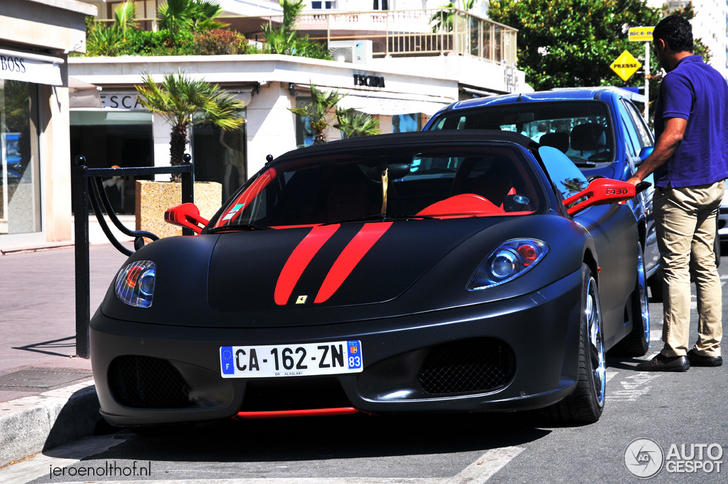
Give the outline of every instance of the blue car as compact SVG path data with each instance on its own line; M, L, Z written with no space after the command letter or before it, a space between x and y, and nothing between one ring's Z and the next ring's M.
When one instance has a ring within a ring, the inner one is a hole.
M629 90L611 87L590 88L576 88L488 97L456 102L439 112L429 121L423 130L493 129L520 133L543 145L555 147L567 155L589 180L601 177L627 181L652 151L655 138L633 100L643 97ZM645 180L653 185L629 202L637 221L645 276L655 300L662 300L662 286L652 204L654 189L653 176Z

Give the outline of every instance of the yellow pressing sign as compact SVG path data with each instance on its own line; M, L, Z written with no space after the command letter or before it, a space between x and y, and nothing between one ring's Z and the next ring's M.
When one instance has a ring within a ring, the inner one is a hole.
M653 35L654 27L634 27L630 28L628 34L630 42L649 42L653 40Z
M642 67L641 63L636 59L626 50L609 66L623 81L627 81L634 73Z

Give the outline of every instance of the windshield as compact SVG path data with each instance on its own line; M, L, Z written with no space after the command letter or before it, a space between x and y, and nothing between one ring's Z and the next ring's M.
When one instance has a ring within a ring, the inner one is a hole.
M302 156L264 170L227 204L212 230L252 229L268 227L286 227L368 220L483 217L494 216L519 216L537 212L544 207L543 195L521 148L505 145L439 148L426 150L411 148L381 148L308 157Z
M518 132L543 145L555 147L567 155L577 166L584 167L596 166L601 163L608 163L614 161L615 152L613 131L605 103L598 101L552 101L550 102L526 102L515 104L487 106L446 113L432 124L430 130L457 129L491 129Z

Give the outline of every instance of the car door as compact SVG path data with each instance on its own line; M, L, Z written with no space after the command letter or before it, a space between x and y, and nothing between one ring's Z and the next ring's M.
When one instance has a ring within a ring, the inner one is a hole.
M645 156L645 149L654 146L654 139L642 115L633 103L626 99L620 98L620 109L627 137L627 154L632 172L630 176L636 171ZM653 185L636 196L634 203L639 205L638 210L642 211L645 217L644 252L645 270L649 277L659 268L659 257L654 220L653 199L655 189L654 184L654 177L651 173L645 180Z
M614 343L614 339L624 326L624 308L635 286L636 279L638 234L635 219L631 209L627 205L619 204L592 206L573 216L573 221L583 228L593 240L594 256L598 265L597 274L604 325L603 329L606 342L609 347ZM581 191L588 186L588 181L584 175L569 158L556 148L544 146L538 150L548 174L563 199Z

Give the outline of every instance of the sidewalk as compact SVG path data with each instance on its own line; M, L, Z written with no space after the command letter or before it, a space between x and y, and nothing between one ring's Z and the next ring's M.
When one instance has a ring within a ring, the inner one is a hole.
M75 267L73 245L68 245L30 252L7 253L0 256L0 467L91 433L100 418L89 360L75 357ZM90 246L90 294L92 315L102 300L116 272L126 258L109 243Z

